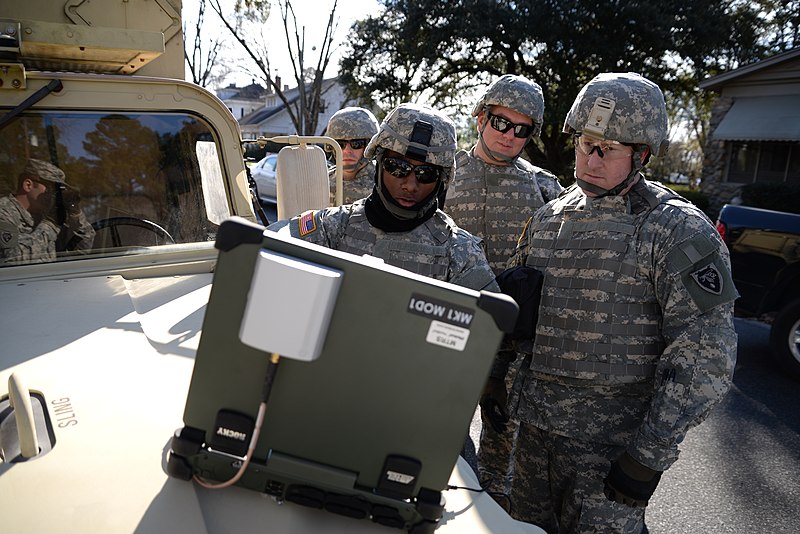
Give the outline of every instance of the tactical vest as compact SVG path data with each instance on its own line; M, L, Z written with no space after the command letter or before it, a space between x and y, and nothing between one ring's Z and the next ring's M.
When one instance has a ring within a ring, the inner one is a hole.
M359 255L368 254L382 259L389 264L425 276L446 281L449 273L450 257L448 243L449 238L454 229L447 220L438 213L412 231L399 234L387 233L378 241L375 228L370 225L365 213L363 203L356 203L336 249Z
M464 151L459 151L456 156L456 174L447 199L445 210L456 222L458 226L483 239L486 246L486 255L492 269L497 275L505 269L507 261L512 254L526 222L535 209L543 205L545 201L538 185L534 168L527 169L520 163L505 166L489 165Z
M578 189L556 201L528 229L528 253L525 264L545 271L545 279L530 369L539 373L610 383L642 382L653 377L657 361L665 346L660 330L661 310L654 291L651 269L651 243L639 242L639 231L650 213L660 204L676 196L669 191L642 185L635 194L595 199L590 209L578 209L583 196Z

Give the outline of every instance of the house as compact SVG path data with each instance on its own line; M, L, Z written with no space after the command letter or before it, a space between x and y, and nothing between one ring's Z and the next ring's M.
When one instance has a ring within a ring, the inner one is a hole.
M283 101L278 95L272 92L265 92L258 102L257 106L248 113L240 117L235 115L239 123L243 139L255 139L261 136L267 137L296 134L297 130ZM316 135L321 135L324 131L331 116L341 108L351 104L346 97L344 86L338 82L338 78L323 79L321 95L322 108L317 125ZM290 105L294 105L299 99L299 92L298 88L289 89L285 86L283 93ZM231 100L220 97L231 109Z
M268 90L252 81L251 85L241 88L232 83L227 87L216 90L216 94L225 104L237 120L247 115L264 106Z
M722 205L736 196L743 185L763 182L800 184L800 48L796 48L708 79L699 84L701 89L716 92L718 96L713 106L708 138L704 150L702 190L710 199L709 212L716 213Z

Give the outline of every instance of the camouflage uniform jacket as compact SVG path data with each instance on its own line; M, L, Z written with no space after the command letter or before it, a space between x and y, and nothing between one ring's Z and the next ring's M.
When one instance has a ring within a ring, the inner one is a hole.
M95 231L81 212L73 222L59 229L53 222L46 219L37 224L30 213L22 207L12 194L0 199L0 264L15 264L38 263L56 261L56 242L66 241L73 236L77 241L77 250L91 248ZM73 225L77 230L72 230Z
M288 221L280 221L270 226L271 230L289 232L292 236L334 249L359 255L368 254L382 259L388 264L426 276L477 290L499 291L482 249L480 240L455 225L451 218L441 211L437 211L435 215L409 232L388 233L372 226L367 219L364 208L365 198L351 204L314 211L309 211Z
M448 189L445 210L460 227L483 239L486 244L488 261L496 275L503 271L516 246L520 233L531 213L549 201L555 199L563 189L553 174L535 166L518 157L511 166L490 165L474 155L474 147L470 152L460 151L456 156L456 169L454 178Z
M375 167L374 162L370 161L357 172L353 180L343 180L343 204L350 204L371 194L375 183ZM331 206L336 206L335 191L336 193L335 172L335 167L329 170L330 198L330 202Z
M711 223L700 210L665 188L641 178L627 195L590 199L575 185L560 197L537 211L524 232L512 263L533 266L545 272L539 315L529 369L520 375L514 409L520 419L552 433L583 440L623 446L640 462L656 470L666 470L677 458L679 445L688 429L700 423L729 389L736 357L736 335L733 325L733 302L738 295L731 279L729 253Z

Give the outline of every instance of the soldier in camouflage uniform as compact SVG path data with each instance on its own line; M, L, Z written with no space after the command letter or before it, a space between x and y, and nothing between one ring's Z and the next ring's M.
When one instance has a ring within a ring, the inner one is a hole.
M450 217L438 209L438 197L452 177L456 144L455 126L449 118L433 109L413 104L402 104L389 113L365 150L366 157L375 158L377 169L374 189L369 196L346 205L307 212L287 221L278 221L268 228L324 246L360 255L367 254L383 259L387 263L413 272L474 289L499 290L485 257L480 240L457 226Z
M609 73L597 76L581 90L565 120L564 131L574 135L577 184L536 212L523 233L511 264L531 266L545 273L535 337L530 345L531 361L518 375L509 409L521 421L513 463L512 516L539 525L551 533L616 532L637 534L643 529L644 511L663 473L678 457L678 446L689 429L702 422L730 388L737 350L732 311L737 293L730 276L729 253L709 220L699 209L666 188L645 179L640 171L651 155L662 156L667 147L667 116L662 92L657 85L638 75ZM503 360L497 359L492 375L502 375Z
M513 252L520 234L530 213L556 197L563 189L553 174L535 166L519 157L528 141L539 135L543 123L544 105L543 93L539 85L521 76L506 74L490 85L474 107L471 115L477 117L478 143L469 151L459 151L456 156L456 170L453 182L448 189L446 209L459 226L482 238L486 242L488 260L495 274L502 272ZM510 463L516 426L515 421L506 421L506 428L500 434L487 418L487 410L482 410L483 422L478 453L478 471L482 486L507 510L511 476ZM513 373L508 373L505 380L510 384L513 379Z
M348 204L371 194L375 181L375 167L371 160L364 157L364 152L369 141L378 132L378 122L374 115L368 109L357 107L346 107L336 112L329 120L326 131L326 135L336 140L342 148L343 158L343 203ZM329 170L329 176L331 195L331 205L336 205L335 196L335 166Z
M496 275L502 272L515 247L520 233L531 211L556 198L563 188L552 173L534 166L520 157L525 145L541 132L544 110L544 99L540 86L524 77L506 74L490 85L473 108L472 116L477 117L478 143L469 151L459 151L456 156L456 174L447 191L446 211L461 227L484 239L487 249L487 258Z
M64 172L53 164L37 159L29 159L19 176L17 190L0 200L0 265L49 262L56 260L56 251L73 250L84 252L90 250L93 244L95 232L78 205L79 198L76 192L66 184Z

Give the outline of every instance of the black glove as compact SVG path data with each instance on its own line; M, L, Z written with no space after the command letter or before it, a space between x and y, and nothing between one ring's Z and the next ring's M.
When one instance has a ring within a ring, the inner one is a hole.
M485 420L489 420L488 421L497 434L504 432L509 419L506 408L507 402L507 392L504 380L497 378L489 377L483 391L480 402L481 410Z
M646 507L660 480L662 472L650 469L637 461L626 452L611 464L610 472L604 480L604 492L607 498L618 503L633 507Z

